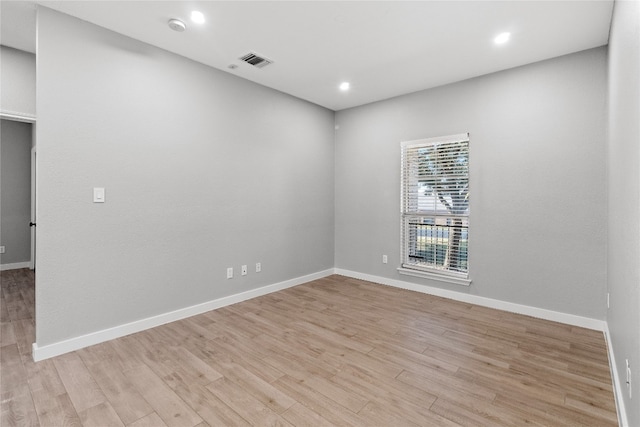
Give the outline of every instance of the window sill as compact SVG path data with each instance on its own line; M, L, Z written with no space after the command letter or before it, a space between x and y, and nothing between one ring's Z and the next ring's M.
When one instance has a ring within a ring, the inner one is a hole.
M398 274L404 275L435 280L465 286L469 286L473 282L469 279L462 278L440 274L400 267L396 270L400 273Z

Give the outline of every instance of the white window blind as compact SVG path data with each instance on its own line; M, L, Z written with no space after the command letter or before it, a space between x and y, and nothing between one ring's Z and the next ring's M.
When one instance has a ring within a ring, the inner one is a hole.
M402 143L402 225L402 267L464 278L468 278L469 198L469 134L460 134Z

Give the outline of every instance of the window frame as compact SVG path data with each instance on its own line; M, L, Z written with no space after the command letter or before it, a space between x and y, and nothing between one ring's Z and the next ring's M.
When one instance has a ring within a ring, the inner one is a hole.
M401 205L400 213L401 247L400 256L401 264L397 271L401 274L438 280L468 286L471 282L469 275L470 270L468 256L469 252L470 212L470 205L466 208L465 214L441 213L434 205L434 209L421 211L417 209L414 211L407 208L409 203L408 199L412 194L408 188L410 184L406 171L410 160L407 156L408 150L440 144L463 142L467 142L467 165L469 161L470 142L469 133L459 134L401 142ZM409 228L406 223L411 218L423 218L432 219L436 225L438 218L464 218L467 225L467 249L466 271L456 271L408 262L411 250L410 245ZM470 190L470 174L467 166L466 179Z

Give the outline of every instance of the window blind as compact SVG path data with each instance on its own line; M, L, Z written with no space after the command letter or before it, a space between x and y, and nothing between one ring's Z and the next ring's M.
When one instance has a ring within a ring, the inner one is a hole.
M468 278L469 196L469 134L460 134L449 136L402 143L402 211L402 267L452 275Z

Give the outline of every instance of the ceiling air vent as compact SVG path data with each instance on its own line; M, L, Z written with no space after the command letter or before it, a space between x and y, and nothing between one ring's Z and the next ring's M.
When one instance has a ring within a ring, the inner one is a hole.
M263 57L261 57L254 53L249 53L239 58L241 60L245 62L258 68L262 68L268 65L273 63L274 62L270 60Z

